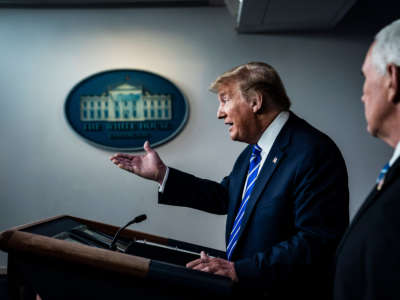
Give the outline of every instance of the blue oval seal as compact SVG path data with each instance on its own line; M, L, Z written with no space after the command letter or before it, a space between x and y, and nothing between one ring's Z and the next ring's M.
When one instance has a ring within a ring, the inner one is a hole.
M68 94L65 104L65 114L69 124L82 137L98 146L113 149L129 151L142 150L143 144L147 139L154 148L172 139L182 130L187 120L189 111L188 103L178 88L171 82L165 78L150 72L131 69L121 69L97 73L79 82Z

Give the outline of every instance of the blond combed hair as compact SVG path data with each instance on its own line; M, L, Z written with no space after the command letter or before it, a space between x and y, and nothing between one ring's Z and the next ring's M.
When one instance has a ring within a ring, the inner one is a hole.
M274 68L267 63L259 62L250 62L235 67L219 76L210 86L209 90L217 94L220 87L234 82L238 83L241 92L246 98L252 92L260 92L267 100L265 105L270 106L283 110L289 110L291 103L289 98L287 95L280 77Z

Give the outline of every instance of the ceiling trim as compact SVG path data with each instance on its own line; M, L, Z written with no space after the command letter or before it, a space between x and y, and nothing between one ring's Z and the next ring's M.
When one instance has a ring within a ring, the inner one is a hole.
M50 0L46 1L40 0L0 0L0 7L7 8L97 8L102 7L106 8L133 7L137 8L144 7L156 8L157 7L188 7L211 6L219 6L224 5L223 0L163 0L118 0L116 1L110 0Z

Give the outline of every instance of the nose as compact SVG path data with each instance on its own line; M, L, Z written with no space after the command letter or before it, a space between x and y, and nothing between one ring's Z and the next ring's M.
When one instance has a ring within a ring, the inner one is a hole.
M223 109L222 104L220 104L217 111L217 118L219 119L223 119L226 115Z

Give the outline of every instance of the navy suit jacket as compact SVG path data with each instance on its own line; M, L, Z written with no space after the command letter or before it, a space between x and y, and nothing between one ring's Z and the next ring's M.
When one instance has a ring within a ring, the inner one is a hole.
M236 247L233 251L232 257L239 280L239 289L281 298L300 297L328 299L331 293L332 271L335 250L340 239L348 224L348 191L347 172L341 153L331 139L292 113L275 141L257 178L243 218ZM227 242L241 201L242 193L247 174L251 152L251 146L247 146L239 156L230 174L219 183L193 176L171 168L164 192L159 194L159 203L190 207L217 214L227 214L226 231L225 237Z
M375 187L360 208L343 238L337 250L337 258L334 295L334 300L348 300L352 299L363 300L379 300L400 299L400 243L399 239L400 233L400 159L399 157L386 174L384 182L380 190Z

